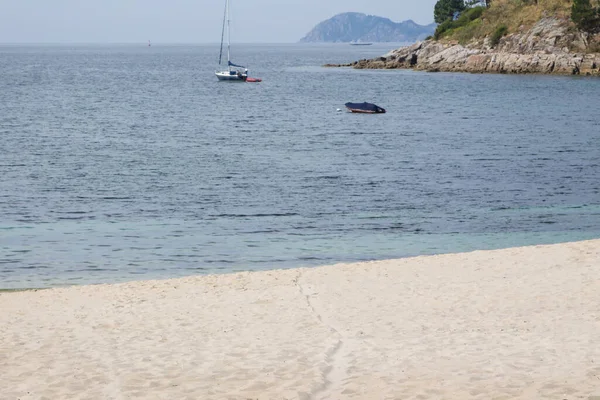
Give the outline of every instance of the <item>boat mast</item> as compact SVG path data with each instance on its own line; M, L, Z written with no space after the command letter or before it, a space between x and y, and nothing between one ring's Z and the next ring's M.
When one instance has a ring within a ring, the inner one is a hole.
M222 65L223 46L225 30L226 25L227 11L227 2L226 4L223 17L222 31L220 48L219 61L219 65Z
M228 69L231 70L231 66L229 65L230 61L230 15L229 10L230 4L229 0L227 0L227 6L226 4L227 14L227 24L228 44L227 50L228 62Z

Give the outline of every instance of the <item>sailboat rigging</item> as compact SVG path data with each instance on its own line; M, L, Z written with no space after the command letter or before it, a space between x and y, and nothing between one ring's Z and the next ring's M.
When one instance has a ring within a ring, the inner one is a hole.
M223 22L219 60L219 65L222 65L223 53L223 47L225 36L225 32L227 29L227 70L216 71L215 74L219 80L228 81L246 81L248 78L248 69L243 66L235 64L231 61L231 49L230 18L230 0L226 0Z

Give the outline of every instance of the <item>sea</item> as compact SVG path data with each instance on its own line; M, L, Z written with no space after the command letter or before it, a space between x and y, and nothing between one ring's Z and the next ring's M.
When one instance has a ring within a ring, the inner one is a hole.
M600 238L600 79L588 77L430 73L401 70L360 70L322 67L326 63L343 63L382 55L399 45L350 46L346 44L232 44L232 61L247 66L260 83L218 82L213 72L218 68L219 45L141 45L0 45L0 289L40 288L323 265ZM387 109L387 114L362 115L345 112L344 102L372 102Z

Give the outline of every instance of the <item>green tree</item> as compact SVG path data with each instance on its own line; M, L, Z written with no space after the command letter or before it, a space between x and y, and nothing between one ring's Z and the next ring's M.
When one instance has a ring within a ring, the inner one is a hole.
M436 23L440 24L445 21L452 18L456 12L462 12L466 8L464 0L438 0L434 8L434 19Z
M590 0L574 0L573 2L571 16L572 21L576 24L579 29L585 32L592 33L600 33L600 7L593 7L590 2Z

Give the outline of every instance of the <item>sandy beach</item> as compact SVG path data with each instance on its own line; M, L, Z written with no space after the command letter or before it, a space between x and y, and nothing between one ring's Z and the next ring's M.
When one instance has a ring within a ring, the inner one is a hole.
M582 242L299 269L194 277L171 280L0 293L0 399L434 399L600 399L600 240Z

